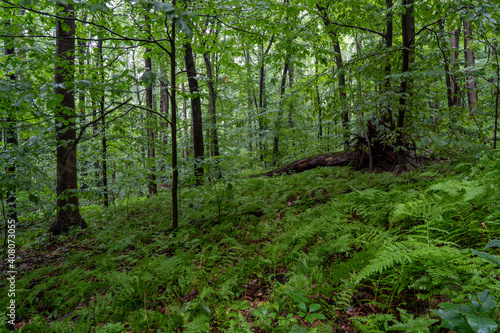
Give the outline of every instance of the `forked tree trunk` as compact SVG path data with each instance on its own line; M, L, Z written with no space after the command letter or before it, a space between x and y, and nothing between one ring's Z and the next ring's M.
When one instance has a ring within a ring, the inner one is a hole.
M75 141L76 133L74 83L75 29L74 11L72 5L59 5L61 15L67 18L56 20L55 88L53 93L62 96L62 101L55 111L56 153L56 176L57 212L56 219L48 231L55 235L67 232L71 226L79 226L85 229L86 223L80 216L77 191L77 158Z

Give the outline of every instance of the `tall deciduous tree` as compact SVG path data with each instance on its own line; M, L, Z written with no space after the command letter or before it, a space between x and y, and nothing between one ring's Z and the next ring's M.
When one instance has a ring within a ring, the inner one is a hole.
M55 90L54 88L55 97L61 101L55 109L56 152L56 164L57 180L56 184L57 204L57 213L56 218L49 231L55 235L66 232L73 226L86 227L86 223L80 215L77 191L77 172L76 133L74 85L75 29L74 9L72 4L58 4L59 15L64 17L56 20Z
M204 170L201 162L203 161L204 157L203 130L202 116L200 95L194 58L192 48L190 43L184 43L185 55L185 63L191 97L190 96L191 104L191 113L193 133L193 148L195 161L194 166L194 173L197 185L201 185L203 178Z
M145 73L147 73L146 88L146 120L147 142L147 163L149 171L148 178L148 189L149 195L154 195L157 193L157 189L155 169L155 152L154 143L155 139L153 126L154 122L153 107L153 103L152 60L151 49L146 47L145 58ZM146 22L148 31L150 31L147 14L146 16Z
M477 89L476 84L476 78L473 73L474 71L473 67L475 66L475 57L474 52L470 46L470 44L472 41L472 32L471 23L466 20L463 21L464 35L464 54L467 66L467 75L466 82L468 102L470 110L475 113L476 105L478 101Z
M404 138L405 116L406 112L409 107L408 98L409 91L408 93L409 80L407 75L410 71L411 57L415 34L415 25L413 13L414 9L413 0L402 0L402 5L405 9L402 14L401 21L403 47L402 56L402 77L400 94L401 94L397 120L396 135L396 143L398 150L398 161L400 172L406 169L409 162L404 147Z

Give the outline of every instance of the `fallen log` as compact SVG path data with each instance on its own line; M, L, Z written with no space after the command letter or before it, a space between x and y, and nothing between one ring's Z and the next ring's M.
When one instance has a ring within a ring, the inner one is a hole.
M352 141L356 141L352 150L334 153L330 153L304 158L265 173L251 176L251 177L266 176L273 176L283 174L288 174L301 172L312 169L317 167L350 166L358 170L362 170L371 167L372 171L379 172L390 171L394 171L397 164L397 154L393 145L371 144L371 151L369 151L365 138L361 137L357 137ZM412 156L407 151L408 161L413 167L419 167ZM370 162L370 153L372 161Z

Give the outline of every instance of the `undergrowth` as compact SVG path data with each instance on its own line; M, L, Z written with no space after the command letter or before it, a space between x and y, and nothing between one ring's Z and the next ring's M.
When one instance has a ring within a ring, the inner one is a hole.
M491 239L500 238L500 154L498 150L461 163L432 165L398 176L391 173L374 174L355 171L349 168L321 168L293 175L268 178L232 179L218 180L204 186L181 189L181 222L178 230L171 230L170 193L162 193L152 198L136 198L111 208L87 207L81 211L89 226L86 230L74 229L66 236L51 238L45 233L46 227L25 220L18 228L16 299L17 326L24 332L331 332L439 331L439 318L427 311L446 301L464 304L472 294L487 290L499 296L498 267L488 264L465 249L472 248L481 249ZM2 276L0 309L7 309L6 278ZM2 261L4 274L7 262Z

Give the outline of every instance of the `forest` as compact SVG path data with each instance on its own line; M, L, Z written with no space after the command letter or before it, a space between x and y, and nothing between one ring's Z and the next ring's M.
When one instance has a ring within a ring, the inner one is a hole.
M439 332L492 333L500 330L500 153L498 130L500 91L500 2L481 0L197 0L0 0L3 50L0 55L0 332L298 332Z

